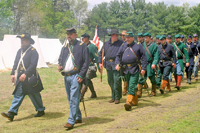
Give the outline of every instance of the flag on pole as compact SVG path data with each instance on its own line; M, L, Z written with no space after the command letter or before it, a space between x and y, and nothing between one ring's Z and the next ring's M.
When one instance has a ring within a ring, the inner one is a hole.
M95 29L95 35L93 39L93 43L96 44L94 45L98 47L98 50L100 48L99 44L100 44L99 40L98 31L98 24Z

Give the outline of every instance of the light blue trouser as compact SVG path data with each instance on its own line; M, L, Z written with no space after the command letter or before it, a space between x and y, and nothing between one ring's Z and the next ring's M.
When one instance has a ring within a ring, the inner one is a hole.
M81 112L79 106L81 93L80 90L80 86L77 80L77 78L78 74L75 74L71 76L66 76L64 77L65 85L66 90L69 104L70 110L70 114L68 119L68 123L72 125L73 125L75 124L75 120L82 120Z
M180 65L178 61L176 63L176 68L174 73L175 77L177 75L182 75L183 77L184 73L182 70Z
M170 79L168 80L172 80L172 72L171 71L168 78Z
M15 93L13 97L13 100L10 108L8 112L13 112L17 114L18 112L18 110L25 96L23 93L22 87L22 83L19 83L19 84ZM41 95L39 91L38 93L28 94L28 95L32 102L37 112L38 111L44 111L45 109L45 107L43 105Z
M194 76L195 78L197 76L198 78L198 67L199 59L200 57L197 56L196 62L195 62L193 70Z

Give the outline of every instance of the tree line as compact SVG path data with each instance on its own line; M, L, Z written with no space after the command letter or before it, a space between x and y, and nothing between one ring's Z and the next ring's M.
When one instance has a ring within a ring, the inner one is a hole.
M0 39L2 39L4 34L20 34L26 31L34 35L39 35L39 37L54 38L60 38L62 41L66 35L66 27L75 27L78 32L78 37L84 32L86 32L93 37L95 28L98 22L99 28L99 34L101 39L111 29L120 29L120 33L123 30L132 31L135 35L139 32L145 33L146 32L150 32L154 37L158 34L167 34L174 35L179 33L185 35L196 33L200 36L200 4L191 7L188 3L184 3L182 6L168 5L163 2L154 3L146 3L145 0L115 0L108 2L103 2L100 4L96 5L90 10L88 10L88 2L85 0L0 0Z

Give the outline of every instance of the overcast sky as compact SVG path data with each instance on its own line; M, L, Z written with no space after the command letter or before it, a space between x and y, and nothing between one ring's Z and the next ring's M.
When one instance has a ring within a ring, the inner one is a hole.
M164 1L165 4L173 4L179 6L180 6L184 3L186 3L186 2L190 4L190 6L192 6L196 5L200 3L200 0L146 0L146 3L151 2L151 3L160 2ZM92 9L94 5L99 4L103 2L109 2L113 0L87 0L89 4L88 9ZM128 0L130 1L132 0Z

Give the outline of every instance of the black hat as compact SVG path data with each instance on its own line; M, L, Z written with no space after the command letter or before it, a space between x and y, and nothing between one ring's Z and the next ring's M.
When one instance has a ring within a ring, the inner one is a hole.
M25 33L21 35L16 36L19 38L26 38L30 40L30 44L34 44L36 42L30 37L32 36L28 33Z
M119 29L112 29L110 34L107 36L110 36L114 34L121 35L118 30Z
M86 38L84 37L90 38L89 34L85 33L84 33L80 36L84 38Z
M68 28L66 29L67 33L77 33L75 29L73 28Z

